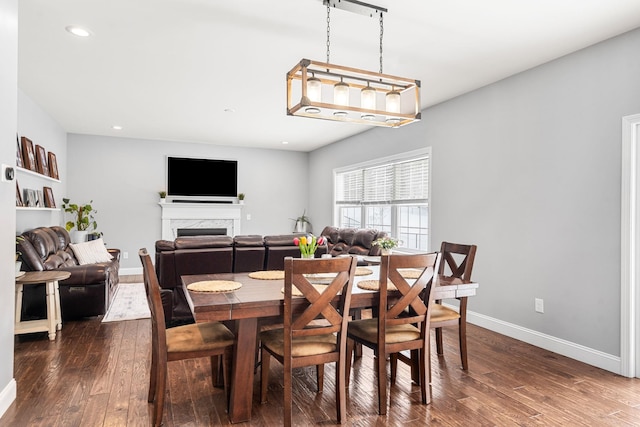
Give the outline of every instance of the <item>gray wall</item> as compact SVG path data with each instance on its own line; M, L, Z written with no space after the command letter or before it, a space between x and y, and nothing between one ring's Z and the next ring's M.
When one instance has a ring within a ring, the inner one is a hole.
M70 134L68 138L68 196L75 202L83 203L91 200L98 211L96 218L108 246L118 248L129 253L129 259L122 261L122 268L140 268L140 262L137 256L138 249L144 246L152 251L156 240L161 238L161 211L158 205L158 191L165 189L165 155L175 155L238 160L238 191L246 194L241 227L242 234L271 234L290 233L294 227L291 219L301 214L307 205L308 183L308 154L288 151L254 149L175 142L143 140ZM251 220L246 219L247 214L251 215Z
M0 228L0 258L3 262L0 272L0 301L3 301L3 308L0 312L0 417L16 397L16 384L13 377L14 325L14 313L15 271L14 267L15 247L15 182L0 182L0 220L2 224ZM17 107L17 22L18 4L17 0L0 0L0 69L0 142L0 164L15 165L16 155Z
M613 355L620 355L620 229L621 117L640 112L640 29L631 32L490 85L423 111L422 122L398 129L375 129L312 152L309 169L316 176L328 175L333 168L425 146L432 147L432 191L431 202L432 250L443 240L479 245L473 277L482 285L478 295L470 300L470 311ZM322 223L330 223L332 197L330 179L311 181L310 211ZM534 313L534 298L544 298L545 314ZM422 82L424 91L437 82Z

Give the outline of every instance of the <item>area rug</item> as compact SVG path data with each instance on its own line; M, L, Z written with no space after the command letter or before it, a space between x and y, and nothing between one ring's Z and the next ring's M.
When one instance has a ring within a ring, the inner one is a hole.
M147 302L146 295L143 283L119 283L114 299L108 311L101 322L110 322L148 318L150 317L150 313Z

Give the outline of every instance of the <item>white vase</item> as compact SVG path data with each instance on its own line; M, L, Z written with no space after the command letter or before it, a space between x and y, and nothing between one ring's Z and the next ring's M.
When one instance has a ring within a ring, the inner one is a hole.
M160 203L165 203L166 202L166 198L160 198Z
M296 221L295 225L294 232L303 233L305 233L309 232L309 227L307 222L300 221Z
M392 249L381 249L381 255L391 255L393 251Z
M85 242L87 241L87 237L88 231L83 231L75 230L71 232L71 242L74 243L80 243Z
M20 261L15 261L15 276L18 277L20 275L21 267L22 262Z

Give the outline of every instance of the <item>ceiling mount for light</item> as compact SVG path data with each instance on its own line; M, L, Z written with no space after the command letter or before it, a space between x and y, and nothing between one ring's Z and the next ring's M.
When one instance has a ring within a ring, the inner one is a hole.
M397 127L420 120L420 81L382 73L382 54L383 16L387 9L354 0L322 0L327 7L327 62L321 62L303 59L287 74L287 114L291 115L329 120L350 122L390 127ZM373 17L379 14L380 30L380 71L375 72L332 64L330 62L330 7L337 8ZM295 106L293 99L299 99Z

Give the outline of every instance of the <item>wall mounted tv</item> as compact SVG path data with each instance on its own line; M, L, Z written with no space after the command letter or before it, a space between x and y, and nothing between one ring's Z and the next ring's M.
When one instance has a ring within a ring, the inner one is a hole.
M167 156L167 196L182 197L237 197L237 161L199 158L171 157Z

